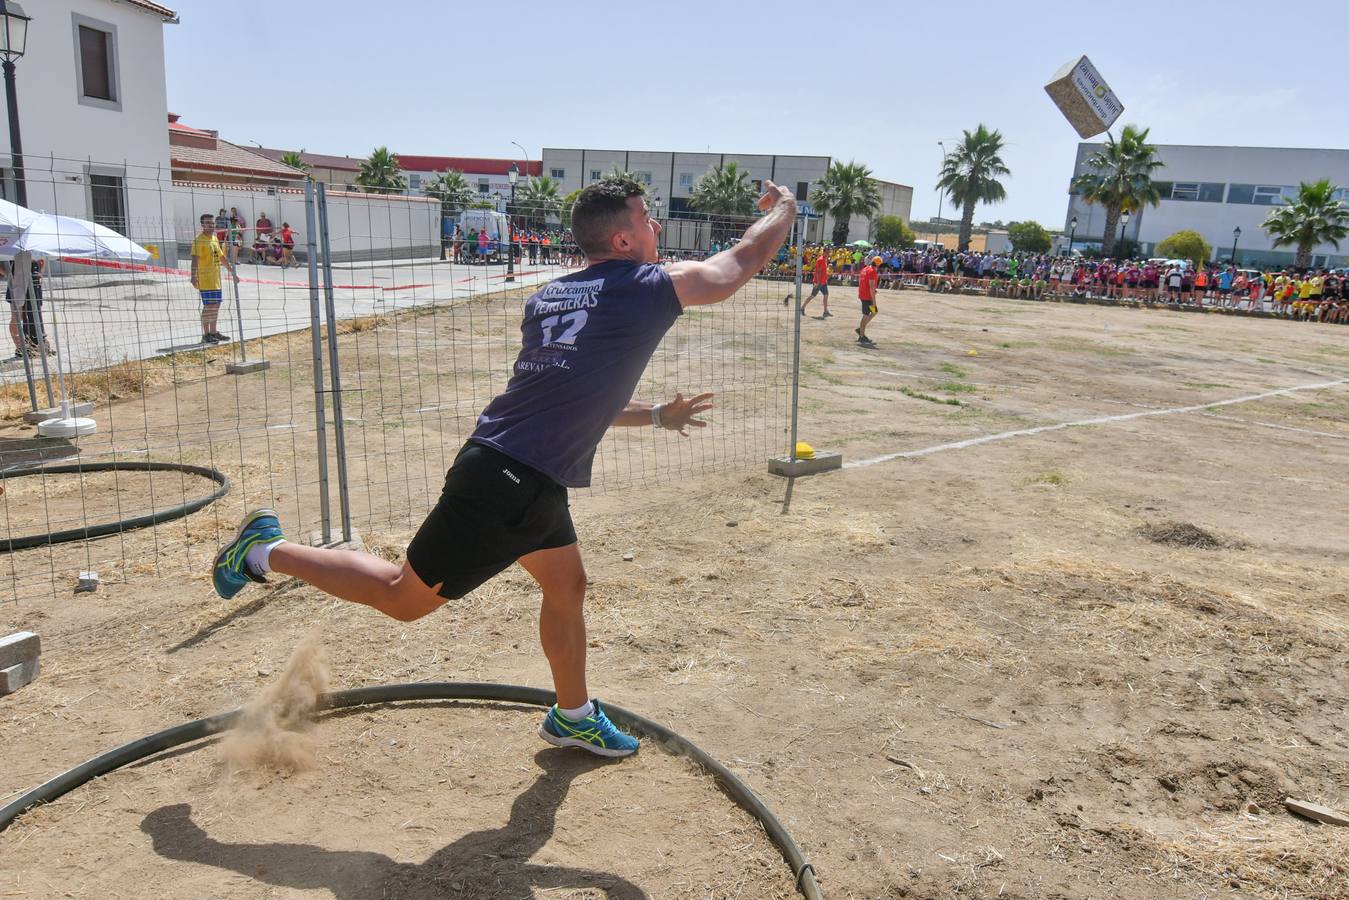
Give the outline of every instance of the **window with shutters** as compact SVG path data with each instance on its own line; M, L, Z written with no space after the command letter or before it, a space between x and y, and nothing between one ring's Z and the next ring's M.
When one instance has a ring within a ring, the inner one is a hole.
M72 26L75 52L77 100L80 104L118 111L122 108L118 62L117 26L77 14L72 14Z

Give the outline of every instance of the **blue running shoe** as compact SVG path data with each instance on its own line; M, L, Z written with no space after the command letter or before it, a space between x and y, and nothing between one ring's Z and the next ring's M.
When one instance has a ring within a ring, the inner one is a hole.
M636 752L640 746L638 740L617 729L604 712L598 699L592 701L594 709L591 715L580 721L574 721L561 714L556 704L549 711L539 730L539 736L551 744L561 747L577 747L605 757L623 757Z
M282 539L283 535L276 512L272 509L262 508L254 511L245 516L233 540L223 548L215 560L213 568L213 582L215 590L221 598L230 599L246 586L249 581L263 583L267 580L260 574L253 572L246 562L247 553L256 545Z

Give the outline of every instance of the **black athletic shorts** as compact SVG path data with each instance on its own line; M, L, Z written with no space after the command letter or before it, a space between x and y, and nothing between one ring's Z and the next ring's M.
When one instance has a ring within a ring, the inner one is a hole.
M879 311L875 300L860 300L862 315L874 315Z
M438 595L457 600L510 566L519 558L534 551L567 546L578 540L570 515L566 488L546 475L488 446L468 442L461 450L446 477L441 496L408 547L406 559L419 578L429 586L441 585Z

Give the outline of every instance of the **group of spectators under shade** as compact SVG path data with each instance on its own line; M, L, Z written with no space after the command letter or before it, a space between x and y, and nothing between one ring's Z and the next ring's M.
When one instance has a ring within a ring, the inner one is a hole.
M245 262L286 267L300 264L294 255L295 235L288 222L284 222L278 230L265 212L260 213L253 226L249 227L244 216L233 206L228 213L222 207L215 217L215 236L221 247L226 250L231 263ZM253 231L253 240L248 243L247 236L248 231Z
M517 264L522 263L579 267L585 263L569 229L553 230L533 230L515 229L512 234L511 243ZM485 229L470 228L466 230L454 226L447 241L454 262L468 264L498 264L506 261L506 249L500 240Z
M924 286L937 293L980 289L989 295L1040 299L1046 296L1079 299L1107 299L1271 313L1296 319L1332 323L1349 323L1349 270L1248 268L1210 262L1198 267L1174 260L1098 260L1028 253L990 253L929 249L862 248L813 245L803 248L803 262L808 281L816 259L823 253L835 283L853 284L863 265L878 257L877 269L881 288ZM794 273L796 247L784 247L772 267L773 273L787 275Z

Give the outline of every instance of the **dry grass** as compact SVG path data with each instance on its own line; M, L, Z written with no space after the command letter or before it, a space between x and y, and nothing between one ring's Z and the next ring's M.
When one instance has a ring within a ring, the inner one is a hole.
M1190 523L1167 522L1140 526L1136 532L1146 539L1159 544L1210 550L1222 549L1235 546L1232 542L1223 539L1204 529Z
M1238 890L1258 892L1274 898L1349 898L1349 829L1312 825L1274 811L1267 815L1244 813L1240 817L1208 829L1195 831L1180 838L1160 842L1160 846L1180 867Z

